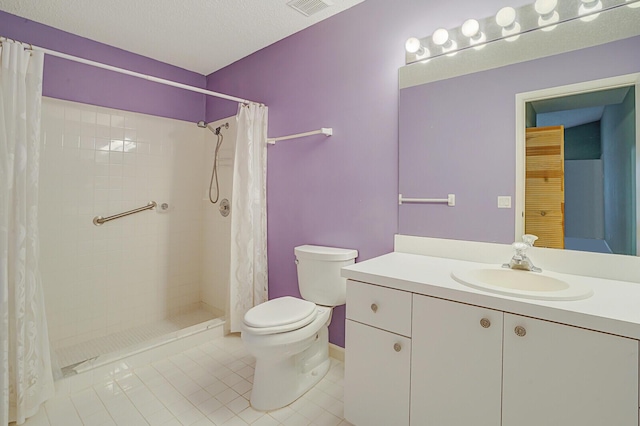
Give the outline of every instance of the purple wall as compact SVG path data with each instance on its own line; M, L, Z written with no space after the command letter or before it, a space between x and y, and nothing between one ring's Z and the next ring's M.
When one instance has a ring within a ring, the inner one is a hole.
M497 195L510 195L515 206L515 95L519 93L632 73L640 71L640 36L603 45L400 90L399 183L400 193L408 197L439 197L449 193L456 193L456 208L437 205L402 205L399 210L399 233L404 234L467 240L509 243L514 241L515 218L513 209L497 209Z
M398 146L398 68L404 65L404 43L409 36L426 36L439 26L452 27L459 25L470 16L484 17L492 14L505 4L499 0L486 1L462 0L448 2L369 0L266 48L209 76L207 88L266 103L269 107L269 137L279 136L333 126L333 137L317 136L281 142L268 148L268 231L269 289L271 298L287 295L299 296L293 250L296 245L313 244L359 249L360 261L393 251L393 236L397 230ZM207 102L207 120L212 120L235 115L236 105L210 98ZM344 346L344 306L335 309L329 339L336 344Z
M46 55L44 73L43 94L50 97L113 108L196 122L204 118L205 102L205 95L179 89ZM100 43L7 13L0 11L0 35L45 48L150 75L198 87L204 88L206 83L205 76Z

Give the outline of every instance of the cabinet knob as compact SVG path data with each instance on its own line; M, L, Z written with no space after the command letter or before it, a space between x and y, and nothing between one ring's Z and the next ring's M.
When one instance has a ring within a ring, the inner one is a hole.
M480 325L484 328L488 328L492 325L491 324L490 320L486 318L482 318L480 321Z
M378 309L378 305L374 303L372 304L371 305L371 310L375 313L376 313Z
M394 345L394 349L396 352L400 352L402 348L401 344L399 343L395 343Z
M524 337L526 334L526 330L524 327L520 326L516 326L514 330L515 334L520 337Z

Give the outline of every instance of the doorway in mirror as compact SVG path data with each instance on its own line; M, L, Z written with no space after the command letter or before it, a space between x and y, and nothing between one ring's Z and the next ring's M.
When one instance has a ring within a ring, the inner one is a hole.
M636 162L636 148L640 140L637 133L638 117L636 106L637 76L615 78L518 95L518 105L523 108L524 122L518 124L519 143L524 144L516 151L524 158L518 159L523 168L518 175L523 194L521 207L522 219L516 223L516 234L531 233L541 236L536 245L555 248L630 255L638 255L637 220L638 202L637 181L640 177Z

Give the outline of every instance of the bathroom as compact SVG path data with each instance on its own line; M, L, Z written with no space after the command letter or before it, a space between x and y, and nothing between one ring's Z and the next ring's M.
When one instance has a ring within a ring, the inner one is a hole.
M358 263L394 251L394 234L402 234L510 244L515 238L513 209L495 209L495 196L516 196L513 138L514 130L511 119L497 138L502 146L487 139L462 156L458 145L468 141L446 141L452 149L437 154L453 162L421 178L431 183L423 195L457 193L457 207L450 210L435 209L428 213L398 207L398 192L413 196L404 179L408 179L401 149L402 125L398 69L405 65L404 43L410 36L424 37L439 27L454 28L470 17L489 17L506 4L501 1L474 2L461 0L439 4L413 0L394 1L366 0L340 13L274 43L216 71L204 70L197 72L171 65L175 59L154 60L132 52L136 49L97 43L79 29L69 33L23 18L9 2L0 3L0 35L36 45L147 74L264 103L269 109L269 137L294 134L322 127L332 127L335 133L329 138L318 136L284 142L268 147L267 202L269 297L299 296L293 247L308 244L358 249ZM193 154L200 176L193 178L200 203L205 196L211 171L210 151L216 135L194 124L203 119L215 128L235 118L237 103L166 87L55 58L46 58L43 95L57 102L75 102L96 107L96 114L105 112L101 108L159 117L161 123L172 122L180 125L193 141L172 142L174 151L184 153L178 162ZM640 71L634 55L629 55L627 64L615 65L601 73L593 67L567 68L554 86ZM335 308L329 334L335 349L345 347L345 306ZM181 236L198 240L193 244L206 248L192 254L216 261L225 254L216 252L220 235ZM495 171L480 182L468 178L468 174L484 175L471 165L487 151L496 154L484 168ZM482 95L475 106L452 98L442 114L462 106L477 111L478 120L488 119ZM190 52L186 46L187 55L217 55L227 49L208 39L211 50ZM144 223L144 214L163 221L160 211L140 213L135 220ZM154 201L172 203L175 195L169 191ZM222 129L224 144L231 143L232 129ZM229 172L229 158L222 157L221 171ZM458 117L450 113L440 119L456 124ZM287 419L271 419L277 423L294 424L295 415ZM506 81L496 79L485 82L488 89ZM208 207L215 220L222 220L215 207ZM517 7L531 2L515 1L508 4ZM210 21L221 20L212 9ZM172 26L170 31L186 31L184 27ZM95 212L104 215L120 212L116 210ZM309 414L319 416L320 411L307 408ZM207 266L203 259L195 268ZM118 16L115 8L108 13Z

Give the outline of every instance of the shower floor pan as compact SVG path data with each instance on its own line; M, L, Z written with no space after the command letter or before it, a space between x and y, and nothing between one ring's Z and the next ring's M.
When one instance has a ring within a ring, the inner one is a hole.
M180 338L188 336L214 327L221 326L224 322L224 317L217 317L212 313L204 309L199 309L194 311L169 318L153 323L126 330L66 347L54 348L58 363L62 368L62 377L68 377L135 354L160 346Z

